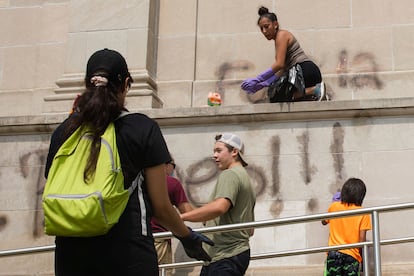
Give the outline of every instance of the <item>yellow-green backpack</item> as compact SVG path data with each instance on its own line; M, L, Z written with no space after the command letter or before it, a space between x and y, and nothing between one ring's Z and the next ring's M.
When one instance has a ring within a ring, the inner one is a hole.
M89 155L91 142L91 135L86 127L80 127L65 141L56 154L51 165L42 198L42 203L44 212L45 232L48 235L78 237L88 237L106 234L118 221L126 206L130 196L134 190L143 180L142 172L138 174L129 189L124 189L124 179L121 167L116 141L116 136L114 123L110 123L105 132L101 137L101 145L95 173L92 179L85 183L84 178L84 169Z

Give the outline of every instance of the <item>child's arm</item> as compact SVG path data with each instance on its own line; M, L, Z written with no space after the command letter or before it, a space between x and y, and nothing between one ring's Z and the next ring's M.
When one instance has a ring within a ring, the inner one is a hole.
M359 242L365 242L366 240L366 234L367 230L360 230L359 237Z

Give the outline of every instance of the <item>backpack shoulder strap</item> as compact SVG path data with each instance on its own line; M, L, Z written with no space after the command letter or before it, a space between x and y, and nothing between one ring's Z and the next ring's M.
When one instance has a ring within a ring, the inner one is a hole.
M128 189L129 194L131 195L137 187L139 185L144 181L144 177L142 171L140 171ZM128 111L123 110L119 116L115 119L115 121L130 114L134 114Z
M115 119L115 121L121 118L130 114L133 114L131 112L124 110L123 110L119 116Z

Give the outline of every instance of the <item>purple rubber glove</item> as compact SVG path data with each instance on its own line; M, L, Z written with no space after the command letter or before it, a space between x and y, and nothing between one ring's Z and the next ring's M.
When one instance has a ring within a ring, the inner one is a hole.
M244 90L249 94L255 93L256 92L264 87L266 87L270 85L277 77L271 68L269 68L269 69L263 72L256 77L247 79L242 82L241 87Z
M241 88L244 90L249 94L255 93L257 90L255 89L256 85L260 82L256 79L258 78L250 78L245 80L244 80L241 85Z
M340 192L336 192L333 196L332 200L333 202L337 201L341 201L341 193Z
M259 82L262 82L267 80L273 76L275 75L275 74L271 68L270 68L265 71L259 74L256 78L257 78Z
M279 78L277 75L273 74L271 77L257 84L256 87L259 90L265 87L269 87L270 85L271 84Z
M249 94L252 94L265 87L271 86L270 85L270 84L278 79L278 76L274 74L271 77L264 81L257 83L256 83L250 79L245 80L242 84L242 88Z

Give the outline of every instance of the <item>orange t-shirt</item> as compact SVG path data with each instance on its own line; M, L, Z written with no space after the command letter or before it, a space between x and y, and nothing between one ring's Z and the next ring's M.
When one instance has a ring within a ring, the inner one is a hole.
M329 242L330 246L336 245L340 245L363 242L359 240L361 230L371 230L372 226L371 225L370 215L359 215L347 217L337 218L326 220L329 224L330 229ZM338 202L334 202L329 206L328 212L333 212L350 210L357 209L361 208L361 206L357 206L353 204L349 205ZM361 262L362 258L359 252L359 248L354 248L350 249L342 249L338 251L349 255Z

